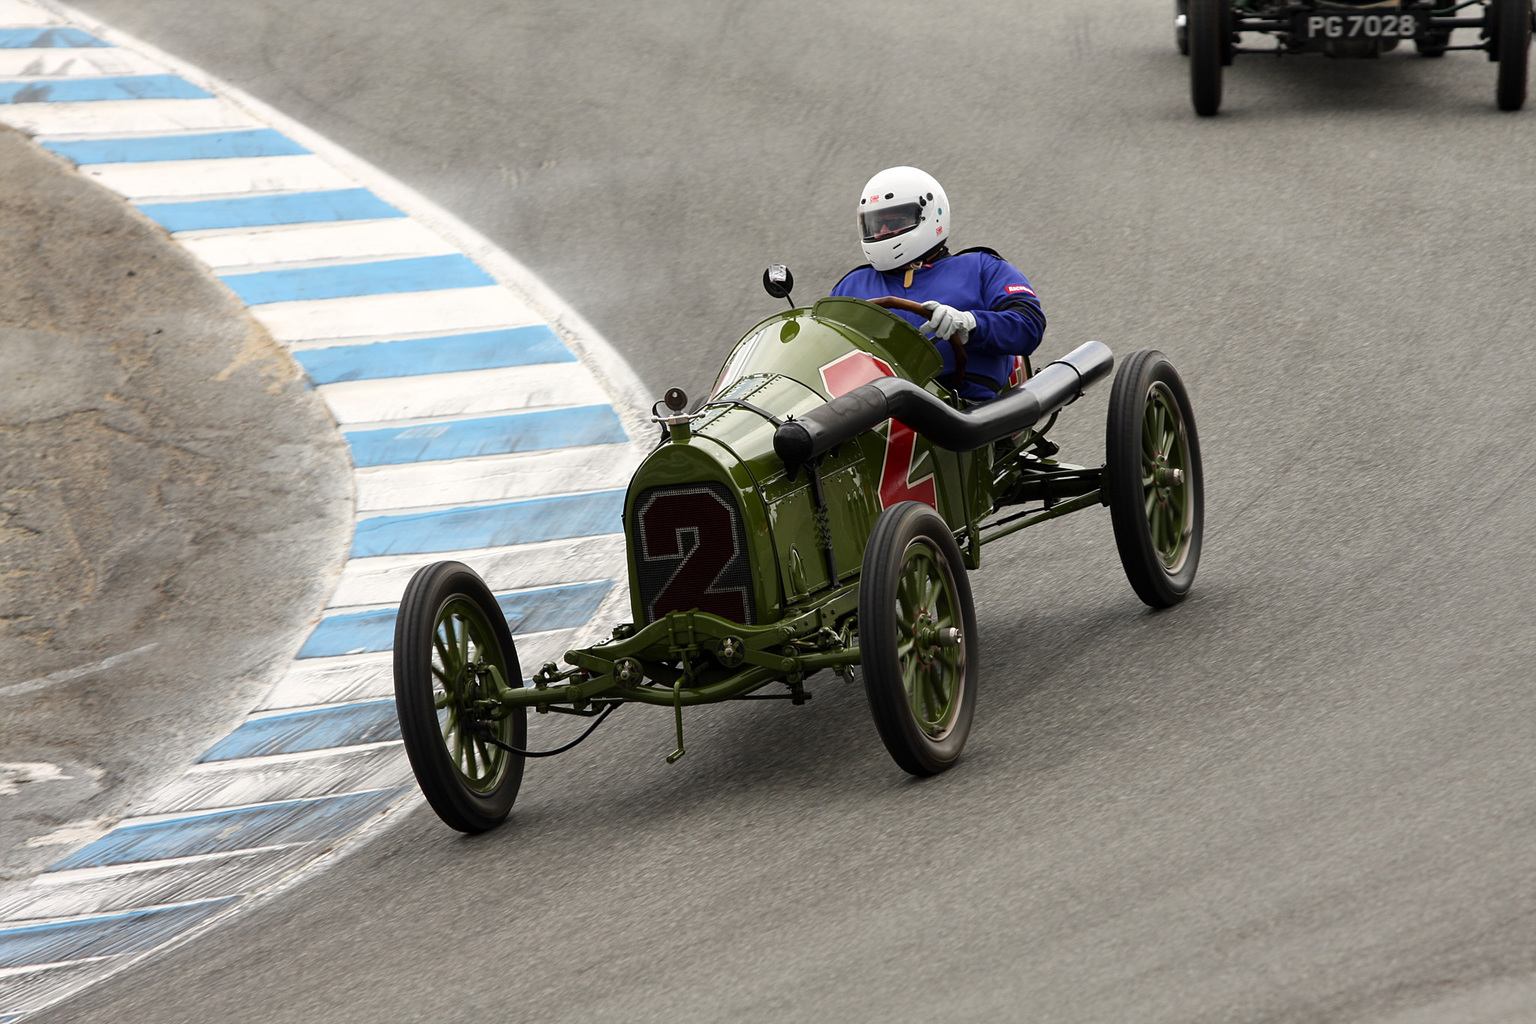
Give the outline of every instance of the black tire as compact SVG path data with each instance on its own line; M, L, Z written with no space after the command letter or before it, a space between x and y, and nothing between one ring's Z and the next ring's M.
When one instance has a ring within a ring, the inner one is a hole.
M1192 105L1199 116L1213 116L1218 112L1222 97L1222 66L1231 61L1227 53L1230 49L1229 32L1229 0L1189 0L1188 32Z
M1197 432L1186 389L1170 361L1156 349L1134 352L1118 369L1110 397L1107 425L1105 487L1119 555L1131 586L1141 600L1154 608L1167 608L1184 599L1192 585L1200 557L1203 528L1203 480Z
M1532 0L1495 0L1488 9L1486 16L1490 23L1494 58L1498 61L1496 96L1498 108L1504 111L1516 111L1523 107L1527 93L1529 55L1532 33Z
M965 744L974 715L979 675L979 654L972 597L961 552L947 523L933 508L918 502L902 502L887 509L879 518L865 548L859 594L859 624L861 659L867 697L879 735L896 764L914 776L930 776L947 769L957 761Z
M1180 53L1187 57L1189 53L1188 24L1188 10L1189 0L1175 0L1176 13L1175 28L1175 37L1176 45ZM1180 17L1185 19L1183 25L1177 21Z
M1233 4L1233 0L1220 0L1219 4L1221 17L1221 62L1224 67L1232 65L1234 60L1239 37L1236 29L1237 17Z
M520 707L496 722L474 713L469 703L490 696L492 665L510 688L521 686L522 677L511 632L491 590L473 570L459 562L441 561L418 570L407 586L395 624L394 675L397 711L406 751L421 790L438 816L451 828L474 834L496 827L508 816L520 786L525 758L488 744L480 730L511 746L526 748L526 711Z

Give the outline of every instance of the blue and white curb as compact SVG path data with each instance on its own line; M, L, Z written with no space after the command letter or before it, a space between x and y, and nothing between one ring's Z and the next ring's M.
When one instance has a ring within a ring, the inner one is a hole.
M0 1024L6 1024L77 991L289 883L415 792L393 714L390 649L396 604L415 568L451 556L475 565L497 593L528 667L550 660L624 614L622 492L643 451L645 396L632 372L595 332L512 258L414 192L268 107L161 52L47 0L0 0L0 118L126 199L216 273L306 371L349 442L355 467L356 519L352 550L326 610L283 677L248 718L127 819L0 896Z

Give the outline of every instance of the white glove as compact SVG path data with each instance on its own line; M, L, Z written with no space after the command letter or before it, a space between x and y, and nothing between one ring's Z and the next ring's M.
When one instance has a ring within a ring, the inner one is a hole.
M917 328L922 333L931 333L938 338L949 340L954 344L964 345L968 342L970 334L978 325L974 314L968 311L963 311L936 301L928 301L921 304L930 312L930 319Z

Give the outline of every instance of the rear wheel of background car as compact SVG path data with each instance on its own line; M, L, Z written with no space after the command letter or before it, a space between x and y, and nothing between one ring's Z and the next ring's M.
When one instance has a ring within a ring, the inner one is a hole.
M1532 33L1532 11L1531 0L1495 0L1488 10L1487 18L1492 19L1494 54L1498 62L1496 97L1499 110L1514 111L1523 108L1527 93L1529 55Z
M1170 361L1157 350L1139 350L1119 367L1111 393L1107 425L1105 487L1118 551L1129 581L1141 601L1155 608L1167 608L1184 599L1192 585L1200 557L1203 528L1203 481L1197 432L1186 389Z
M1176 13L1175 26L1175 37L1177 48L1182 55L1188 56L1189 52L1188 29L1188 16L1189 0L1175 0Z
M1229 5L1228 0L1189 0L1189 11L1187 24L1190 66L1191 98L1196 114L1203 116L1214 116L1219 109L1222 97L1222 72L1224 52L1230 45L1227 41L1225 10Z
M520 749L526 747L526 711L518 707L497 718L492 712L498 674L505 687L520 688L522 677L513 640L504 616L491 591L473 570L459 562L443 561L419 569L408 585L396 620L394 662L396 703L405 749L422 792L438 816L453 829L473 834L498 826L508 815L520 787L525 758L490 743L490 738Z
M916 776L931 776L952 766L963 750L974 714L979 672L974 606L961 552L945 520L932 508L919 502L904 502L887 509L878 520L865 549L859 591L859 631L861 660L866 693L877 730L890 755L902 769Z

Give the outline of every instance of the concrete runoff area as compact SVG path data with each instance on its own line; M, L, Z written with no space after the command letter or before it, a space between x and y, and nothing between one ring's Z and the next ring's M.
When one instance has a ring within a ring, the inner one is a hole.
M131 207L8 128L0 135L0 601L0 881L28 876L100 832L230 729L286 667L329 593L345 557L350 534L351 474L343 438L296 366L213 277Z
M576 752L530 768L508 827L465 840L423 810L292 892L35 1018L44 1021L539 1019L544 1021L919 1020L1455 1022L1527 1019L1536 1003L1535 741L1536 485L1531 112L1493 110L1493 66L1477 54L1422 60L1406 49L1374 61L1239 57L1219 118L1195 119L1167 3L1117 0L969 6L850 4L376 2L362 19L355 4L207 0L83 0L90 12L231 80L427 193L520 257L616 342L653 388L706 386L726 347L752 320L779 307L757 285L764 263L789 261L808 299L856 262L852 194L875 169L910 162L937 174L956 204L956 235L1003 251L1037 284L1050 320L1047 355L1097 337L1117 351L1162 347L1189 381L1210 482L1206 552L1192 601L1166 614L1145 613L1119 574L1107 518L1086 513L998 545L975 575L985 671L976 727L963 764L938 779L912 783L888 762L857 689L818 679L808 707L724 706L689 716L688 757L669 768L670 716L626 710ZM1101 458L1103 390L1062 416L1063 453L1085 463Z

